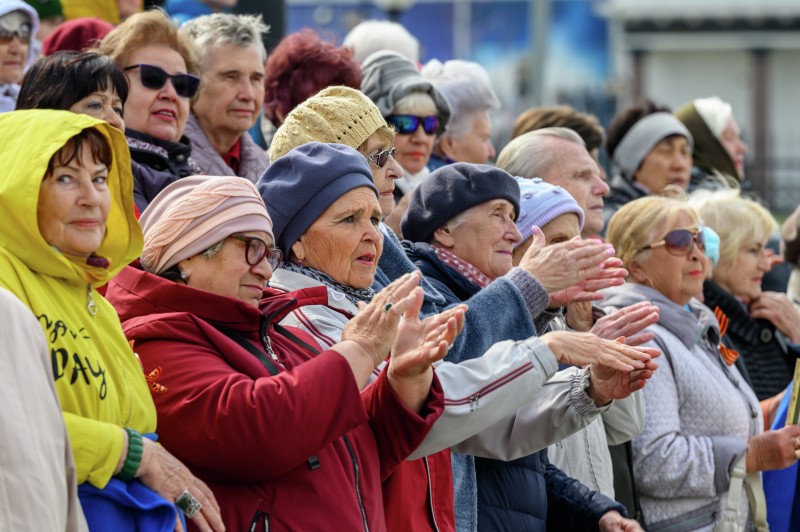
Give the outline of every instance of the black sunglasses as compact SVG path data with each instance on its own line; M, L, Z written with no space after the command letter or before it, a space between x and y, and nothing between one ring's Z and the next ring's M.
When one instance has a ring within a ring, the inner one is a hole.
M248 264L252 266L257 265L266 257L272 270L276 270L283 259L282 252L276 248L271 248L260 238L237 234L231 234L229 237L246 243L245 257Z
M19 39L22 44L29 44L31 37L31 25L24 23L14 30L10 30L4 27L0 27L0 44L5 45L10 44L15 35Z
M200 81L199 77L189 74L169 74L161 68L156 66L144 64L139 64L130 66L124 68L124 71L139 69L139 75L142 85L148 89L159 90L166 84L167 80L171 80L176 93L180 96L186 98L192 98L196 93L199 87Z
M429 135L435 134L439 127L439 117L435 115L419 117L421 116L402 114L390 115L386 118L387 123L395 128L399 134L413 134L418 128L422 124L424 132Z
M383 168L388 162L390 155L393 159L397 148L393 147L391 149L385 150L372 155L366 157L369 162L376 165L379 168Z
M647 246L643 247L640 251L663 246L671 254L677 256L688 256L691 252L695 242L701 251L705 251L705 234L702 230L693 232L687 229L678 229L668 233L663 240L659 241Z

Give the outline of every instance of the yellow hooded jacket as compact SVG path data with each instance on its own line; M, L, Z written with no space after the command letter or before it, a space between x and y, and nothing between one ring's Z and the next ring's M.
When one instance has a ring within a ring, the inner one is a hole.
M0 156L3 162L0 186L0 285L12 292L26 304L38 318L48 340L54 377L76 464L79 484L87 481L102 489L111 477L121 455L124 441L122 427L128 426L144 433L156 431L156 410L140 364L124 335L115 309L95 290L141 254L143 242L141 230L134 214L133 185L129 152L123 133L104 121L66 111L28 110L0 114ZM93 127L101 132L112 146L113 160L108 179L111 200L106 237L96 254L109 260L111 266L90 278L90 266L82 267L69 260L44 240L38 229L37 206L39 191L49 160L68 140L84 129ZM96 314L90 311L90 300L96 305Z

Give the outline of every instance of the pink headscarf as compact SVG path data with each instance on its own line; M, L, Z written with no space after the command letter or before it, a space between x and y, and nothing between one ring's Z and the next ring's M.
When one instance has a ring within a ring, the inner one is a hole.
M141 258L142 267L149 272L159 274L182 261L194 256L235 233L250 231L265 231L273 241L272 223L260 194L251 182L239 177L190 176L175 181L159 193L143 212L140 221L144 235L144 247Z

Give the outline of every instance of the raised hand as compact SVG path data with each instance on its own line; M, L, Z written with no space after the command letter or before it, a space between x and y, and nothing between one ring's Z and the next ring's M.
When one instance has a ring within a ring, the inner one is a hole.
M791 301L785 293L773 292L763 292L758 298L750 303L749 307L751 317L764 319L769 321L783 334L793 343L800 343L800 312Z
M602 532L644 532L644 530L636 520L623 517L618 511L612 510L603 515L598 522L598 529Z
M650 332L641 332L647 327L658 322L659 316L659 308L647 301L643 301L620 309L597 320L590 331L601 338L612 340L621 337L626 337L625 343L630 346L637 346L652 340L654 334Z
M646 380L652 377L653 373L657 368L657 363L652 360L647 361L643 369L631 371L620 371L608 366L602 359L590 365L590 382L588 394L599 405L603 405L614 399L622 399L645 386ZM616 338L616 343L625 344L625 337Z
M632 347L619 342L603 339L591 333L584 333L572 331L552 331L540 336L541 340L551 349L560 363L581 366L586 366L592 364L600 364L609 369L625 372L649 369L653 367L648 364L652 358L659 357L661 352L657 349L642 347Z

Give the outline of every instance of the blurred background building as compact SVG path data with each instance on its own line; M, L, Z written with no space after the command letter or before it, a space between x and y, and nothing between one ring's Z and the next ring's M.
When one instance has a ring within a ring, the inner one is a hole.
M488 69L504 108L493 117L498 147L506 143L513 119L530 106L566 103L597 115L606 126L617 110L643 96L674 108L693 98L716 95L731 103L750 148L747 174L754 190L768 200L775 212L790 212L800 201L800 107L794 103L800 91L800 0L554 0L285 0L285 33L311 26L339 45L349 30L364 19L393 19L403 24L421 43L421 60L462 58L478 62Z

